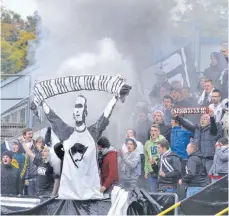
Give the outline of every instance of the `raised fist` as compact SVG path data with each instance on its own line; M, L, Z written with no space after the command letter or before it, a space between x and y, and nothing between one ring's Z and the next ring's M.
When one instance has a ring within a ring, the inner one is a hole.
M129 93L132 88L131 86L124 84L121 89L119 95L120 95L120 99L123 104L126 98L129 94Z

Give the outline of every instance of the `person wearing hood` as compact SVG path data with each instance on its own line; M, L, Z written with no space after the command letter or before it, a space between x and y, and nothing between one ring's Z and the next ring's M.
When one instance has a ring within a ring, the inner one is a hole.
M159 191L161 192L174 193L176 192L177 183L180 178L181 174L181 162L179 156L175 153L170 150L169 144L167 140L161 140L157 142L157 148L158 152L160 155L160 159L158 163L159 172L158 175Z
M213 183L220 179L226 175L228 174L228 139L223 137L218 140L216 144L216 152L215 152L213 164L209 172L209 176Z
M20 176L19 169L15 168L11 163L12 159L12 152L10 151L6 151L2 153L1 166L1 190L0 194L3 195L16 195L20 194L21 187L20 184Z
M138 184L140 164L140 156L138 150L136 150L137 146L136 142L134 139L130 138L126 138L126 143L128 150L128 152L124 154L123 155L122 151L119 151L118 163L119 179L119 183L125 187L130 187L135 186Z
M98 149L99 151L99 155L103 157L98 157L102 160L99 161L100 165L101 186L100 192L104 193L105 192L109 193L112 189L114 185L118 183L118 170L117 153L115 149L111 146L109 140L105 137L104 136L100 138L97 144Z
M187 190L186 197L187 198L193 195L198 192L208 184L208 180L207 173L203 160L204 159L202 155L198 150L198 146L194 143L189 143L187 147L188 159L188 161L186 167L186 172L185 176L181 179L179 181L179 185L184 184L187 186Z
M150 139L146 142L144 147L145 161L145 165L144 169L145 175L145 179L147 179L151 192L157 192L158 187L158 183L157 174L158 170L156 165L159 158L159 156L157 150L157 142L163 139L165 139L165 137L160 134L160 128L158 124L153 124L150 129Z
M203 75L212 80L213 80L213 83L216 83L223 69L220 64L220 53L218 52L213 52L212 54L211 52L210 59L210 67L206 68L203 74Z

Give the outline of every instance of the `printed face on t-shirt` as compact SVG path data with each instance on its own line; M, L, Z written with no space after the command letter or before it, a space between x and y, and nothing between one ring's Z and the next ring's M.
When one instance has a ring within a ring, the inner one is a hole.
M77 124L78 123L85 122L85 102L86 104L85 98L78 96L80 97L77 97L75 104L74 112L73 113L74 118Z

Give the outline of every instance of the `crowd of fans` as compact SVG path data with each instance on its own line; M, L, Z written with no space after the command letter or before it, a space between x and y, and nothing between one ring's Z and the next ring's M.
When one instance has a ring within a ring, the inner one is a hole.
M228 92L222 84L222 76L226 75L228 72L221 73L222 69L218 66L220 57L218 53L212 53L210 67L208 67L200 78L198 87L195 92L191 92L189 88L182 86L182 82L176 81L169 83L166 79L153 89L150 94L152 106L138 106L134 127L126 130L126 135L124 143L119 150L111 146L109 139L105 137L101 137L97 144L98 148L98 164L100 169L101 183L101 192L109 194L115 184L120 184L124 187L132 187L136 186L147 189L150 192L165 192L176 193L179 187L183 186L186 190L186 197L191 196L209 184L217 181L228 173L228 127L227 123L228 115ZM49 161L50 139L47 138L50 133L50 127L48 130L45 138L39 137L34 141L32 129L28 128L23 133L23 139L19 141L14 141L12 151L8 150L2 143L1 150L2 150L1 171L1 194L10 194L15 195L22 194L32 196L54 196L58 194L59 179L59 175L56 175ZM172 110L177 107L181 108L190 107L208 107L205 114L180 114Z

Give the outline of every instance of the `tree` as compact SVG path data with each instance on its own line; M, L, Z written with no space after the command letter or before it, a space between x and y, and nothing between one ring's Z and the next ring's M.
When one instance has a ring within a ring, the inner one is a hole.
M1 67L2 73L9 73L13 74L18 72L24 69L28 64L27 58L28 40L35 40L35 32L34 34L35 27L27 29L26 23L32 21L24 21L19 14L9 10L2 8L2 12L1 17L2 21L1 26Z

